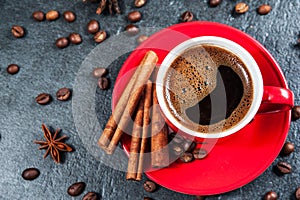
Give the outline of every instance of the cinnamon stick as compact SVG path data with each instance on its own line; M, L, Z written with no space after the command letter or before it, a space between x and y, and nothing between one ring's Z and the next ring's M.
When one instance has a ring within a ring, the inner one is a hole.
M131 141L130 152L129 156L127 172L126 177L127 180L136 180L138 167L139 163L139 155L140 147L141 135L143 124L144 103L144 95L143 95L140 100L140 102L136 114L132 131Z
M144 156L149 135L150 114L150 109L152 105L152 83L149 79L148 81L145 90L144 112L143 117L143 124L141 142L140 151L138 164L138 168L136 180L139 181L142 179L142 174L144 170L143 171L144 163Z
M169 158L168 139L168 130L164 120L162 116L161 111L158 104L158 101L156 93L156 87L154 84L153 89L153 103L152 120L152 124L151 135L152 133L151 142L151 163L152 167L159 167L157 168L165 167L169 165Z
M109 154L113 153L123 133L123 131L130 120L133 113L138 103L144 88L147 81L151 75L154 68L158 60L156 53L152 51L148 51L141 62L133 76L126 87L123 93L118 102L116 107L105 128L98 142L99 146L105 150Z
M119 123L119 121L123 113L125 107L128 102L131 92L138 77L142 67L140 66L139 66L133 75L125 88L125 89L118 101L115 108L106 125L99 140L98 141L98 145L105 150L107 147L117 127L117 123Z

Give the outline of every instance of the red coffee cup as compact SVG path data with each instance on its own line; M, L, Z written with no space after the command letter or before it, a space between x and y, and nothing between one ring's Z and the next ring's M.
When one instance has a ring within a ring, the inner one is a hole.
M202 36L200 37L192 38L181 43L171 50L165 58L162 63L157 74L156 87L157 94L160 107L168 125L175 131L184 133L191 137L195 137L198 139L205 139L209 138L216 139L231 135L237 132L247 125L257 114L261 114L273 112L279 112L288 110L293 107L294 99L293 93L289 89L271 86L264 86L261 72L255 60L248 51L238 44L230 40L221 37L213 36ZM251 77L253 86L253 101L245 116L237 123L229 128L224 129L221 123L218 129L211 132L201 132L190 128L186 126L172 114L164 97L164 88L167 87L164 82L166 74L173 61L187 49L201 44L214 45L229 51L240 58L245 65Z

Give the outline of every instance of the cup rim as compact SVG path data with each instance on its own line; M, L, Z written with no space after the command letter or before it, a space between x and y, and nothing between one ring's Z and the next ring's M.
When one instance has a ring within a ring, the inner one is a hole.
M263 94L263 82L262 75L258 66L255 60L249 52L241 46L235 42L222 37L214 36L201 36L199 37L191 38L179 44L170 51L164 59L161 64L158 71L156 79L156 92L158 97L158 102L164 116L167 120L166 121L179 130L187 134L195 137L204 138L221 138L235 133L244 127L253 119L257 112L260 106ZM213 133L205 133L192 130L179 123L177 119L172 115L168 108L164 95L163 90L163 86L165 75L169 68L171 63L175 60L175 58L185 51L187 49L194 46L200 45L201 44L212 44L228 50L239 57L247 67L252 80L253 88L253 101L246 115L235 125L230 128L225 130L221 132Z

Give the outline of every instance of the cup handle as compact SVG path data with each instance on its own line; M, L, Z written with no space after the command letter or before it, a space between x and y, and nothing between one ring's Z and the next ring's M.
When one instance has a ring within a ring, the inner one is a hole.
M291 90L280 87L270 86L264 86L264 91L261 105L260 106L258 113L261 114L266 113L270 113L284 111L290 110L293 107L294 103L294 95L292 91Z

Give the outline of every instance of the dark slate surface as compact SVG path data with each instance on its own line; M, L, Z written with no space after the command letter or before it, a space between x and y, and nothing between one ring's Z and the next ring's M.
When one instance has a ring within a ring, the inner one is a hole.
M174 192L161 187L154 194L147 194L142 188L142 183L127 182L124 177L124 173L107 167L92 156L82 142L75 126L72 114L72 101L62 102L54 101L48 106L40 106L35 103L35 97L42 92L47 92L55 96L55 92L62 87L73 88L74 80L81 64L87 55L97 46L86 31L86 23L93 18L98 19L102 27L108 31L111 37L122 31L127 22L124 14L117 16L95 15L96 4L84 4L80 0L74 1L59 0L51 1L44 0L38 1L25 0L21 1L11 0L0 0L0 115L0 199L73 199L65 193L69 185L77 181L85 181L87 185L86 191L96 191L105 199L142 199L146 195L158 200L167 199L194 199L195 197ZM145 27L165 27L178 23L180 14L186 10L194 12L196 19L215 21L230 25L248 33L264 45L276 59L282 68L290 87L295 93L296 104L300 104L299 71L299 48L295 47L299 32L300 10L300 2L291 0L249 1L250 9L246 14L239 16L232 15L233 7L237 1L225 1L217 8L209 8L206 0L177 1L173 0L150 0L145 7L139 9L143 14L143 20L137 23ZM270 190L277 191L281 199L293 199L294 191L300 184L300 140L298 136L300 121L291 123L288 139L296 144L296 150L291 156L284 158L279 157L278 160L287 160L293 167L292 174L281 177L276 176L272 171L272 165L258 178L244 187L225 194L208 197L207 199L261 199L264 193ZM43 151L37 151L37 146L32 141L36 139L43 139L40 127L43 122L54 128L60 127L70 138L67 142L77 149L72 153L64 154L64 163L57 165L49 158L42 160ZM69 9L77 13L77 20L73 23L68 24L61 18L54 22L47 22L37 23L30 17L33 11L38 10L47 11L51 9L55 9L62 12ZM62 36L66 36L71 32L79 32L83 38L83 43L77 46L71 46L63 50L57 49L54 44L55 39ZM33 181L24 181L21 176L22 171L28 167L37 167L41 172L40 177ZM14 39L9 31L13 24L18 24L26 28L26 37L22 39ZM272 12L265 16L259 16L255 10L260 4L268 2L273 8ZM103 99L103 113L110 113L110 107L111 89L102 98L100 92L96 93ZM6 66L11 63L18 63L21 68L19 74L12 76L6 73ZM128 54L114 62L111 77L113 83L119 69ZM121 2L123 12L127 13L134 9L133 0ZM79 199L83 196L74 198Z

